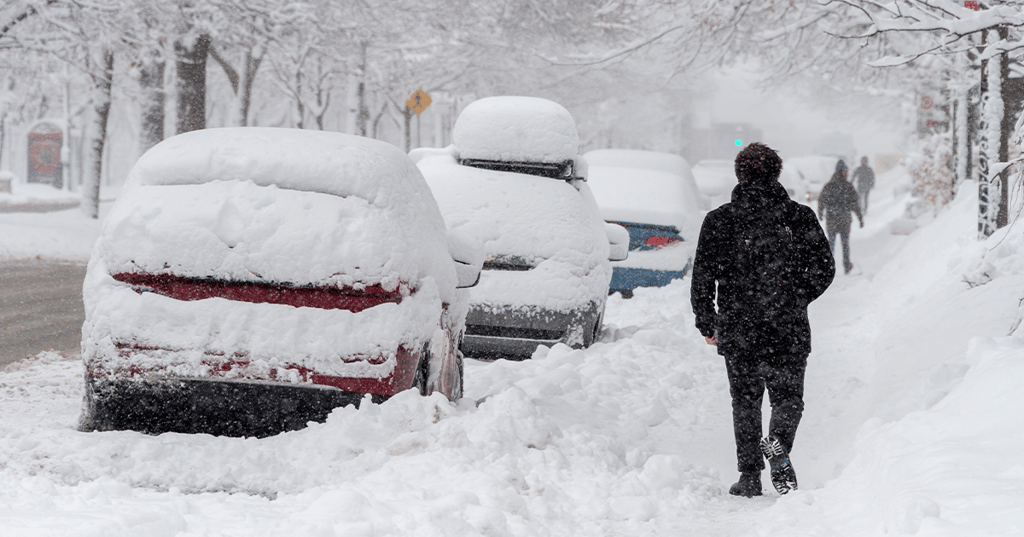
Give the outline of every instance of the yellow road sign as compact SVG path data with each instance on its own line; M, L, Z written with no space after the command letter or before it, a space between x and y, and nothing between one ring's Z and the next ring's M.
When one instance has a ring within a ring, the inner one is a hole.
M416 114L418 115L430 105L432 101L428 94L421 89L418 89L405 104Z

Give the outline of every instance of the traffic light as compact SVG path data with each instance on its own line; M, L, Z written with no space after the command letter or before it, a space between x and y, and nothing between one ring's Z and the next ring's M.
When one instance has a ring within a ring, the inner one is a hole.
M740 139L736 139L735 141L735 145L738 147L740 147L743 145L743 141Z

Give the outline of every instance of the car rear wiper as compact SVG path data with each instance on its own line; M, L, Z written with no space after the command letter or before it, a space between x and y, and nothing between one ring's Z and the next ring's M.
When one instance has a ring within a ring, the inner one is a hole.
M557 163L501 161L478 159L460 159L458 164L472 167L497 171L517 173L559 179L567 181L576 180L585 180L581 177L575 176L573 160L568 160Z

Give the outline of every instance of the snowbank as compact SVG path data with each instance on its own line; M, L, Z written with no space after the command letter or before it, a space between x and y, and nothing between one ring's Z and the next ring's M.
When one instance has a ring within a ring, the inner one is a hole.
M977 186L967 182L960 191L960 196L930 224L915 231L903 248L875 278L876 299L890 308L873 343L874 375L867 382L871 389L862 400L867 421L860 427L849 463L823 489L802 491L774 506L765 535L819 535L818 527L826 526L839 535L915 534L920 535L1016 535L1022 530L1020 508L1024 503L1024 474L1016 462L1024 435L1018 424L1024 412L1024 333L1020 329L1020 290L1024 285L1024 237L1012 229L1001 231L981 244L976 239Z
M13 259L38 259L84 263L88 262L94 244L100 235L101 227L101 220L88 218L81 209L75 209L45 213L0 213L0 260ZM107 213L108 208L105 203L100 215Z
M54 188L47 184L38 184L18 182L13 175L7 172L0 172L0 180L11 180L11 192L0 191L0 209L7 206L43 203L47 204L62 203L76 203L82 198L77 194Z

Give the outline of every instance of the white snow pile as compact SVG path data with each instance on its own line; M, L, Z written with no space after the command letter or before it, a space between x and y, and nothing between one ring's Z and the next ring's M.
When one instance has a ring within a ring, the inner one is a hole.
M575 123L570 113L562 106L549 100L531 97L500 96L481 99L469 104L460 114L452 130L452 138L459 158L514 162L529 162L556 163L574 159L578 155L579 139Z
M916 231L904 248L879 271L867 300L878 302L876 330L866 348L871 370L870 389L858 401L866 421L859 427L850 461L824 488L804 490L775 505L765 534L792 535L820 535L826 526L833 535L873 535L906 534L945 536L976 535L1018 535L1024 532L1024 464L1019 453L1024 442L1024 390L1024 331L1019 327L1024 310L1020 305L1024 283L1024 239L1017 224L980 243L976 239L977 185L968 182L960 188L960 197L931 224Z
M486 270L478 286L471 289L472 303L497 307L526 305L539 306L554 311L572 311L606 294L611 275L608 238L595 201L586 184L578 181L574 184L558 179L482 169L459 165L450 150L417 151L415 158L437 200L448 227L472 235L483 243L487 259L519 258L533 265L533 269L526 271Z
M289 129L243 128L197 131L168 139L147 152L134 167L119 198L106 219L90 263L84 290L86 321L83 331L83 348L88 356L107 356L109 368L162 364L180 375L202 375L211 360L230 360L241 352L253 363L273 367L303 366L328 375L386 376L395 365L390 358L385 364L346 363L338 357L365 355L393 356L399 346L415 348L430 338L440 318L442 302L451 305L456 316L467 306L465 292L455 292L455 269L448 252L445 225L423 178L407 156L390 144L343 134ZM358 313L216 299L180 301L154 293L140 294L111 276L120 273L162 274L229 281L360 288L379 284L387 290L400 290L404 298L399 304L383 304ZM118 358L117 343L172 351L157 351Z
M100 234L101 221L86 217L81 209L75 208L61 211L42 213L8 213L0 212L0 260L37 259L85 263L89 260L93 246Z
M25 182L20 182L11 172L0 171L0 180L11 181L11 192L0 191L0 208L6 206L39 203L65 203L76 202L80 200L80 196L74 193L54 188L47 184L36 184Z
M326 423L262 440L174 434L148 436L132 432L79 433L75 430L82 392L82 361L47 352L0 370L0 535L19 537L53 535L340 535L373 536L693 535L728 536L1021 535L1023 496L1024 338L1020 300L1024 282L1024 243L1019 222L983 242L976 241L976 186L964 185L956 202L907 236L890 234L889 222L902 215L906 197L893 195L892 175L880 175L865 228L853 229L854 274L843 276L810 308L814 345L807 373L805 413L792 455L802 489L781 498L767 487L764 498L732 498L724 491L736 476L728 387L722 361L694 330L686 279L658 289L638 289L632 301L610 296L602 340L586 350L540 349L528 362L466 362L466 398L458 404L405 392L383 404L335 410Z

